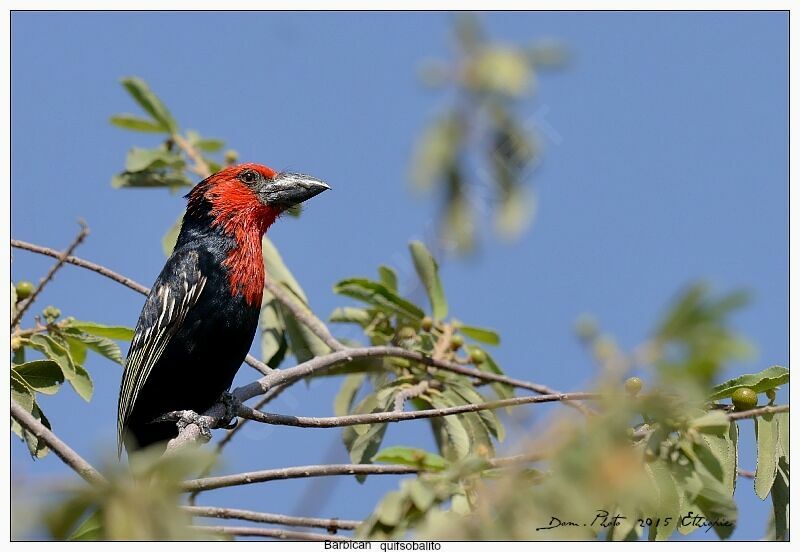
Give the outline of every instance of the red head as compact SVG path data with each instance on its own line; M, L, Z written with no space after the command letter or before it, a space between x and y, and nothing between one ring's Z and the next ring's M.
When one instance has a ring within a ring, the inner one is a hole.
M261 239L268 228L284 210L329 189L327 184L310 176L296 173L281 173L263 165L247 163L225 168L201 182L188 194L187 213L198 209L207 202L211 207L212 226L220 226L223 231L235 239L237 244L224 263L228 267L231 289L243 293L247 303L253 306L260 304L264 280Z

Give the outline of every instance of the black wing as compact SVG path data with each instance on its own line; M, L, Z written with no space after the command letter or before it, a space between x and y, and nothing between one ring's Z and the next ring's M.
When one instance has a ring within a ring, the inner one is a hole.
M117 434L118 454L121 454L126 422L131 414L138 395L153 368L163 353L168 343L180 327L189 311L197 302L208 279L200 272L198 252L193 250L187 251L176 251L170 259L150 292L140 315L125 365L119 396Z

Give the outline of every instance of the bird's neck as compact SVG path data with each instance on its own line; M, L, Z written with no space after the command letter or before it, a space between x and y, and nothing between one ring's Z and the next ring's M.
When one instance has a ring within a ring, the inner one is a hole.
M219 186L214 190L222 192L206 198L203 205L190 205L186 215L203 215L209 229L226 237L231 246L227 248L225 259L222 263L226 270L232 294L241 294L248 305L252 307L260 306L262 298L265 276L262 251L262 238L266 231L279 215L279 211L259 202L251 195L241 192L241 187L233 187L229 190L219 190Z

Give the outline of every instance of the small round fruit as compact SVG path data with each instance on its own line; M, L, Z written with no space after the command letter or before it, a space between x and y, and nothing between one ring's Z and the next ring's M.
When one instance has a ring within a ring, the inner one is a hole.
M776 398L776 390L774 389L770 389L766 391L766 395L769 401L774 401Z
M42 313L46 320L51 322L57 320L61 315L61 310L53 306L49 306L44 309Z
M626 392L633 396L637 395L641 390L643 386L642 380L638 377L631 377L626 380L624 385Z
M422 319L421 324L421 329L424 331L429 332L433 327L433 322L432 318L426 316Z
M732 401L736 410L741 411L753 409L757 404L758 400L757 395L751 388L739 388L733 394Z
M35 288L33 283L29 281L21 281L16 284L16 292L18 301L26 299L32 294Z
M409 326L401 327L397 334L399 339L404 340L408 340L414 338L416 334L415 329Z
M19 350L22 345L22 340L20 337L16 336L11 338L11 342L10 343L12 351L14 351Z
M471 363L478 365L483 363L486 359L486 355L482 350L478 349L472 349L469 354L469 358Z
M462 347L464 343L463 337L459 335L455 335L451 337L450 342L450 348L455 351Z

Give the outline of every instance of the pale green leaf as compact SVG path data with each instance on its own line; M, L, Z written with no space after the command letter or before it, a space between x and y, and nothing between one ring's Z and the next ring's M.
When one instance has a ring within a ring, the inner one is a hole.
M432 310L433 317L438 320L441 320L447 316L448 308L447 302L439 276L439 271L437 262L424 244L419 241L412 241L409 246L416 271L426 290Z

